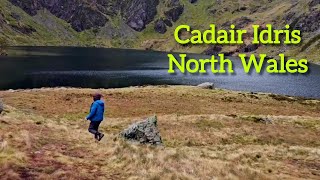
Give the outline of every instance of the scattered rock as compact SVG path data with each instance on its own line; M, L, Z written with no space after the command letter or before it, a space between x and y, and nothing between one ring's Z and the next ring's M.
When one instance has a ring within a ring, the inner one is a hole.
M295 25L295 29L298 29L302 31L303 32L314 32L320 29L320 11L313 11L308 14L300 17L299 17L298 21Z
M126 129L120 133L121 136L128 140L136 141L142 144L162 145L162 140L159 131L157 127L157 117L155 116L151 117L150 117L143 121L138 122L131 125Z
M203 83L196 86L203 89L214 89L214 84L209 82L207 82Z
M197 2L197 0L189 0L190 4L191 2L192 4Z
M238 18L233 21L234 22L233 24L237 27L235 28L240 28L240 29L245 27L250 23L255 22L249 18L244 16L243 16L240 18Z
M221 46L212 46L208 47L205 51L204 49L203 54L208 55L217 55L221 52L222 48Z
M166 25L163 20L162 18L158 20L155 22L154 30L159 33L162 34L164 34L167 30Z
M239 12L247 10L247 7L243 6L244 7L241 7L233 11L232 12L233 15L235 12Z

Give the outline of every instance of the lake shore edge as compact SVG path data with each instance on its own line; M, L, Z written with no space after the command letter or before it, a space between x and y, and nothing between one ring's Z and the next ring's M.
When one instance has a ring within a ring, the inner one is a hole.
M206 88L200 87L196 85L169 85L165 84L163 85L151 85L131 86L124 87L110 88L96 88L76 87L63 87L65 86L57 87L43 87L39 88L21 89L14 89L0 90L0 92L29 92L46 91L65 90L89 90L93 91L114 90L129 89L133 89L154 88L173 88L177 87L182 88L191 88L204 89L208 89ZM300 100L319 100L320 102L320 98L316 98L299 96L294 96L290 95L273 93L269 92L255 92L239 90L235 90L223 88L217 88L209 89L209 90L222 91L229 93L247 94L251 94L259 96L277 96L280 98L286 98Z

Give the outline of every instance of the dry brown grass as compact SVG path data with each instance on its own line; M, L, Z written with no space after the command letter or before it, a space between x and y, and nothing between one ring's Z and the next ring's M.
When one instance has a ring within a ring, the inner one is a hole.
M101 129L106 135L102 142L96 143L86 129L88 124L83 119L91 100L90 95L95 90L83 89L48 89L28 91L8 92L0 92L0 96L7 105L5 114L0 117L0 176L4 179L115 179L210 179L214 178L225 179L286 179L299 178L320 179L320 130L319 101L266 95L256 95L218 90L205 90L189 87L147 87L145 88L132 88L101 90L105 95L108 106L107 120L103 122ZM132 144L124 141L117 136L119 132L133 122L154 113L158 114L160 132L164 141L165 147L156 147ZM264 124L253 121L250 117L267 116L273 119L273 124Z

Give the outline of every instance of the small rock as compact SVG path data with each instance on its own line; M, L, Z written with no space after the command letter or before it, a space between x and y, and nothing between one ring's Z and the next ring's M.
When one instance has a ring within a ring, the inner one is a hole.
M214 84L209 82L204 82L206 83L199 84L197 87L204 89L214 89Z
M254 119L253 117L254 121L258 123L258 122L268 124L273 124L273 123L272 119L271 119L267 117L254 117Z
M138 122L131 125L126 129L120 133L120 137L121 136L128 140L136 141L142 144L162 145L162 141L157 125L157 117L155 116L151 117L150 117L143 121Z
M197 0L189 0L190 4L191 2L192 4L197 2Z

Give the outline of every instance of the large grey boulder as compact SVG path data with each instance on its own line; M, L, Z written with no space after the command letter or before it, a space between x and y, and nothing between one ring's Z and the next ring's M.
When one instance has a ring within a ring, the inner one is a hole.
M159 131L157 127L157 117L155 116L151 117L150 117L142 121L135 123L131 125L126 129L120 133L121 136L128 140L135 141L140 143L143 144L162 145L162 140Z
M4 110L4 106L0 98L0 115Z
M214 84L209 82L204 82L206 83L199 84L197 87L204 89L214 89Z

